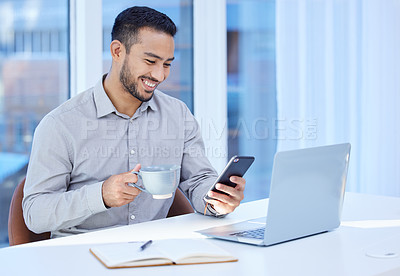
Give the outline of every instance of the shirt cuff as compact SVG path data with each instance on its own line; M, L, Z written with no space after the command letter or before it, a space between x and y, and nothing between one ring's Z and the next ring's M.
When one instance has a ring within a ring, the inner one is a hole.
M207 206L207 210L206 214L209 215L216 217L221 218L225 217L227 214L220 214L215 210L211 204L207 204L207 203L206 201Z
M102 195L102 188L103 182L100 182L89 185L86 186L87 190L86 194L86 198L88 207L92 214L94 214L102 212L107 210L106 206L105 206Z

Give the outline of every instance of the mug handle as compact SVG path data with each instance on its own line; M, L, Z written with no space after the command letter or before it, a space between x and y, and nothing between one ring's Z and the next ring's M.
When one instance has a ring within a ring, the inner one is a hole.
M128 183L129 186L134 187L144 192L150 193L146 190L146 189L139 186L135 183ZM135 174L140 178L142 178L140 172L133 171L130 173Z

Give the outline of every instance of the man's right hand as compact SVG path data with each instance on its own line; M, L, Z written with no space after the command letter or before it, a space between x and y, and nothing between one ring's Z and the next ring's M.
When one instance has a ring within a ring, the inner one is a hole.
M119 207L127 204L133 201L136 197L141 191L134 187L128 185L128 183L136 183L138 179L137 175L133 174L132 175L132 171L139 171L142 165L137 164L133 170L128 172L116 175L113 175L104 182L102 186L102 193L104 204L108 207Z

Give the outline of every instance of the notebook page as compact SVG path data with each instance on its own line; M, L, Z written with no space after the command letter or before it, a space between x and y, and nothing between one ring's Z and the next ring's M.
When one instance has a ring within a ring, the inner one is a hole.
M151 246L142 251L139 247L145 243L143 242L139 242L137 243L123 243L109 244L94 246L91 250L101 259L109 266L115 266L134 261L138 261L146 259L159 259L167 257L163 253L157 250L157 247Z
M178 263L183 263L186 257L190 263L189 257L193 262L201 262L202 260L207 261L217 261L217 259L221 259L220 261L227 259L234 259L231 254L219 247L204 239L173 239L171 240L165 240L155 241L154 244L159 250L164 252L169 258Z

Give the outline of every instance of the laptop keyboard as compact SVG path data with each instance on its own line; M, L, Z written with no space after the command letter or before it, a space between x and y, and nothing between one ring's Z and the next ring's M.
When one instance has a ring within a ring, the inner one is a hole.
M232 236L243 237L247 238L260 239L264 239L264 237L265 227L261 227L253 230L242 231L229 234Z

